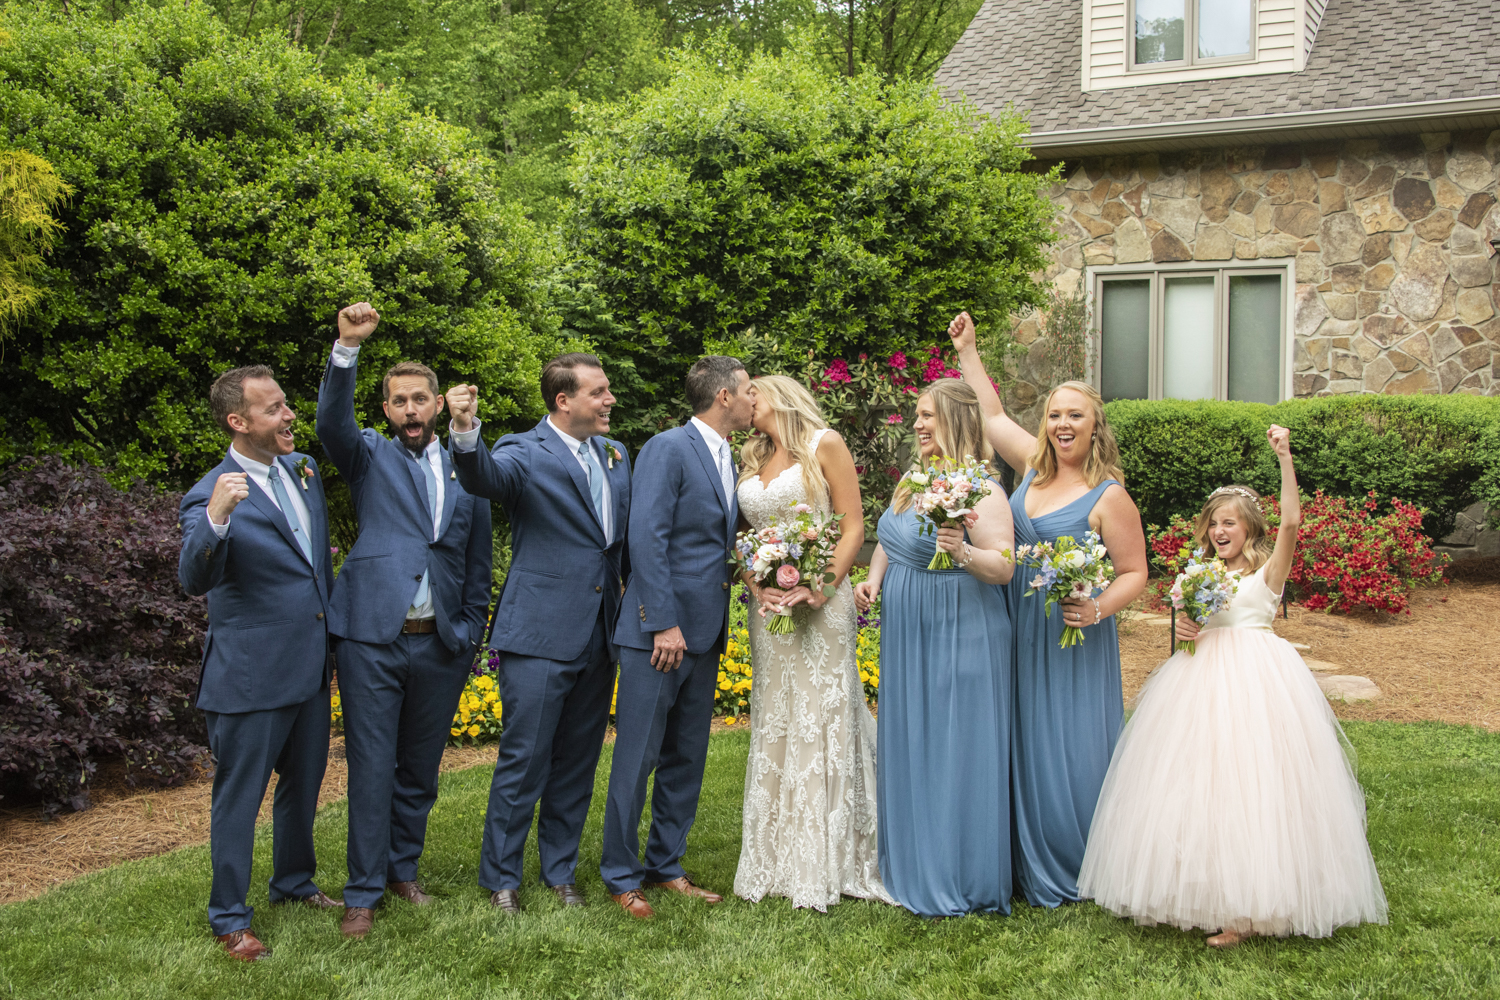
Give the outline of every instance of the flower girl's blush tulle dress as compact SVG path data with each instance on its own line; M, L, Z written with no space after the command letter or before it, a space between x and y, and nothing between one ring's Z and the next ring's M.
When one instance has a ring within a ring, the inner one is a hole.
M1386 922L1387 904L1365 836L1365 805L1348 744L1325 698L1296 650L1271 630L1280 597L1266 586L1263 568L1242 578L1231 605L1208 620L1196 643L1196 656L1179 651L1146 680L1116 748L1095 811L1079 880L1080 895L1138 923L1276 935L1328 936L1338 927Z

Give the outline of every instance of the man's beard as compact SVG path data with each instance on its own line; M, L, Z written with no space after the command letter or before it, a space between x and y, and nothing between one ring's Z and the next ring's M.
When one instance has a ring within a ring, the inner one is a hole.
M434 438L438 416L435 412L433 417L425 423L416 421L400 424L392 423L397 441L416 454L422 454ZM405 432L412 427L420 427L422 431L421 435L415 440Z

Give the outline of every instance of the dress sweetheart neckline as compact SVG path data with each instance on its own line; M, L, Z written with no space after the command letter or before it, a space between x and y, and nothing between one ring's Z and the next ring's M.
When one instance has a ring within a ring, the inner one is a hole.
M745 481L744 485L748 485L753 482L761 486L762 490L767 490L784 476L795 469L801 468L801 462L796 462L772 478L770 484L764 483L758 473L753 474Z

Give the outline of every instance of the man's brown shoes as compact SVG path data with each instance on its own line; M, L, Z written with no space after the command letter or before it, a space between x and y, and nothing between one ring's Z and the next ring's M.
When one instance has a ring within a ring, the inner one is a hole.
M373 924L373 909L364 907L346 907L340 927L341 934L347 938L364 938L370 931Z
M317 909L327 909L344 908L343 900L334 900L320 890L309 896L288 898L276 901L276 905L299 904Z
M427 905L433 902L433 897L425 893L416 881L401 881L388 883L387 890L414 905L419 906Z
M700 898L710 905L720 903L723 897L700 887L695 884L685 875L666 882L645 882L643 888L664 889L685 895Z
M548 887L565 907L583 907L587 904L585 897L574 884L561 884Z
M612 898L631 916L638 919L650 919L654 917L654 911L646 899L642 890L638 888L619 894L612 894Z
M220 942L231 957L242 961L251 962L271 956L271 950L258 940L248 928L223 935L217 935L216 940Z
M491 898L491 906L508 915L514 915L519 914L521 910L518 889L501 889L493 892Z

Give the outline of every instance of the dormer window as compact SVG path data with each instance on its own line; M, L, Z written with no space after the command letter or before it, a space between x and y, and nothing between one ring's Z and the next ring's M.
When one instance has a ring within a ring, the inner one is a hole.
M1216 63L1246 61L1254 59L1254 0L1132 0L1131 68L1154 71Z

